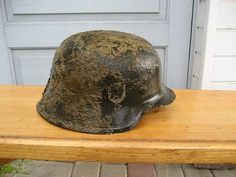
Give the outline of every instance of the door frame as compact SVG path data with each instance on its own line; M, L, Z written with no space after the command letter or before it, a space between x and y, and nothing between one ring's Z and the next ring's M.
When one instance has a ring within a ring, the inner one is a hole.
M12 65L9 53L10 52L7 46L7 42L5 30L6 16L4 5L3 1L1 0L0 3L0 52L1 56L0 63L0 72L1 70L0 77L0 83L3 84L15 84L12 69L11 67Z
M198 0L193 0L181 1L171 0L170 2L169 13L170 11L169 21L170 25L169 29L173 31L178 24L178 29L173 32L169 31L169 39L168 56L168 69L166 74L166 78L167 82L166 83L169 87L173 87L175 84L174 88L189 88L189 84L191 80L190 74L192 71L192 66L190 66L192 63L192 58L190 57L192 44L192 30L194 26L193 26L195 22L195 18L194 14L196 6L195 5ZM184 70L185 71L181 73L181 81L177 81L174 79L178 73L174 72L172 71L174 71L176 67ZM179 9L181 9L181 7L186 7L183 9L187 9L182 13L174 13ZM177 61L175 60L176 56L177 56L182 59L182 62ZM184 40L184 47L181 48L181 45ZM179 25L179 23L183 23L185 25ZM189 35L180 36L184 34L188 34ZM181 63L185 63L184 67ZM182 52L178 51L182 50Z

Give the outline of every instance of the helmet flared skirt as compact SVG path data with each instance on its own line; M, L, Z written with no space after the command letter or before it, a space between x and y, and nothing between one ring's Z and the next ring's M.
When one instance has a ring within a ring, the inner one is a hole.
M111 126L105 127L100 127L94 128L94 126L89 127L89 126L82 124L84 125L80 125L79 126L81 117L75 118L74 117L74 121L71 120L66 117L63 113L58 117L54 116L57 115L54 111L50 111L49 108L45 107L45 103L42 103L42 98L38 103L36 107L38 112L44 119L53 124L63 128L71 130L85 133L98 134L104 134L119 133L124 132L133 128L140 120L145 112L151 109L162 106L167 105L173 102L175 98L176 97L174 92L170 89L167 87L163 86L160 88L160 92L149 99L138 105L134 107L124 107L120 110L115 112L112 112L110 115L112 120L119 120L121 121L116 121L116 123ZM50 107L55 107L55 105L50 105ZM53 110L60 112L60 110ZM86 117L82 118L86 120Z

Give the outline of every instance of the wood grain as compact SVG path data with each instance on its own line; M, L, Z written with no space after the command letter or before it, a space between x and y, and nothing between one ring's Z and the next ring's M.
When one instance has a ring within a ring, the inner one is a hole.
M177 96L176 100L172 105L157 109L154 112L146 114L138 125L132 130L125 133L106 135L93 135L75 132L60 128L49 123L40 117L36 111L35 106L41 95L44 87L18 86L0 86L0 158L24 158L54 160L73 161L77 160L92 161L119 162L142 162L195 163L236 163L236 92L232 91L212 91L180 90L175 91Z

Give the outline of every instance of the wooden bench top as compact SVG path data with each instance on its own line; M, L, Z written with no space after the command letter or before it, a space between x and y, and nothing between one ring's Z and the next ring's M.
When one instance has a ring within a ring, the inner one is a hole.
M209 163L232 162L236 163L236 91L207 91L185 90L175 90L177 97L175 102L168 106L156 109L156 111L151 113L145 114L141 121L133 130L123 133L108 135L94 135L75 132L57 127L49 123L40 117L36 111L35 106L40 97L44 87L20 86L0 86L0 158L21 158L72 161L78 160L91 161L122 162L141 162L186 163Z

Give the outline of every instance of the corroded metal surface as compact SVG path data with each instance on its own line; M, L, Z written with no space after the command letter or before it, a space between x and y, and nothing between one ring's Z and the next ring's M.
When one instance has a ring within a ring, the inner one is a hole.
M140 37L131 34L114 31L90 31L76 34L64 40L57 50L54 57L49 80L43 94L42 98L37 105L37 110L41 116L50 122L64 128L87 133L106 133L123 132L133 127L139 120L144 112L152 107L169 104L174 100L175 94L169 89L163 86L160 82L160 61L157 53L150 43Z

